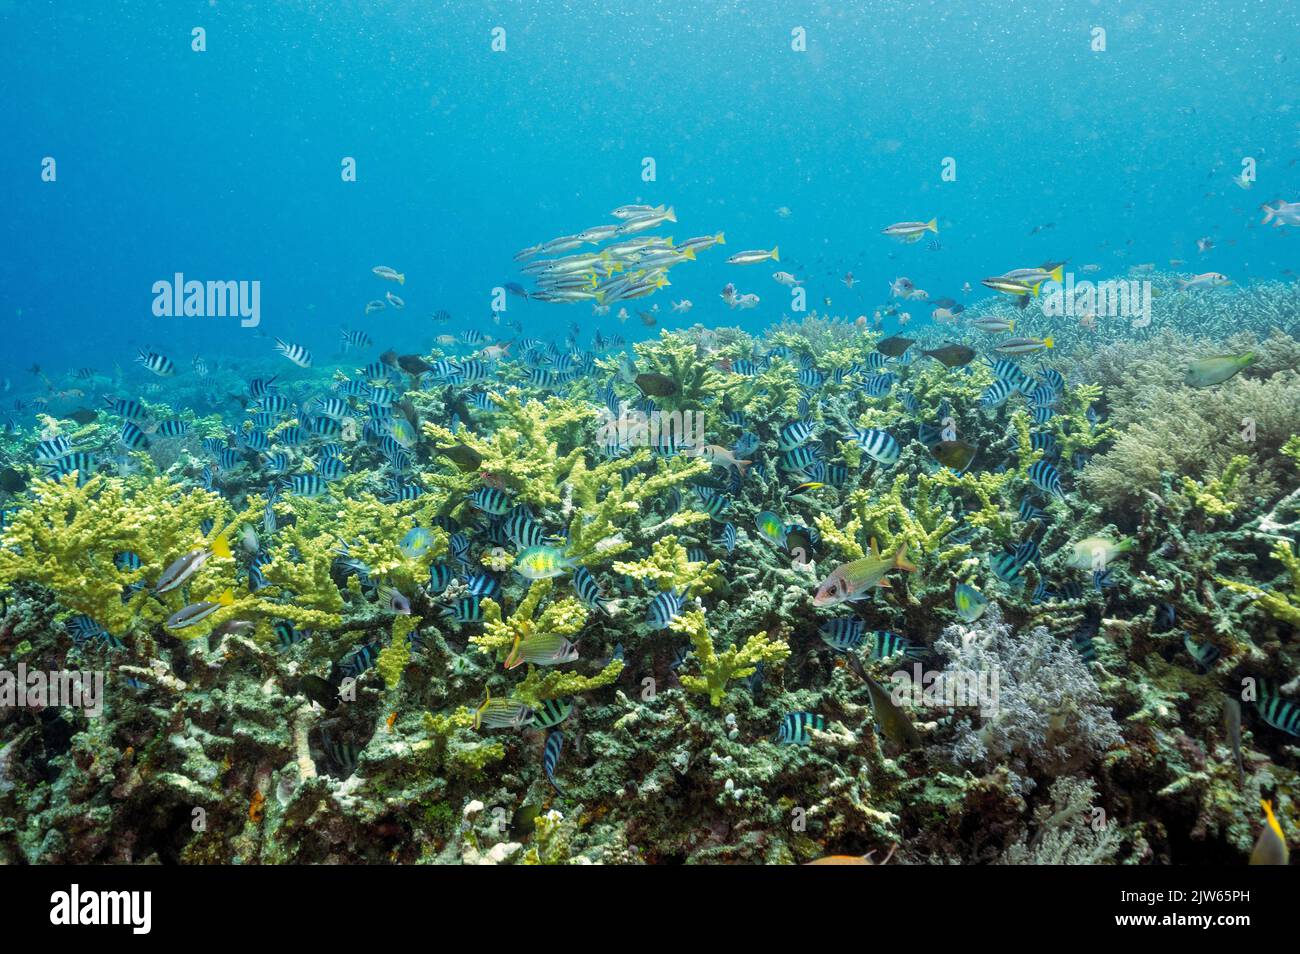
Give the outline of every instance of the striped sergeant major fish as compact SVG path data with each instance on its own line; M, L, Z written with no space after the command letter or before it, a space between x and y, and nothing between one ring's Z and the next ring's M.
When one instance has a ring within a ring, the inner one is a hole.
M587 568L579 566L575 570L572 577L573 586L581 602L590 609L599 611L610 617L618 611L618 602L606 596L601 586L594 576Z
M665 629L680 613L685 605L685 596L675 589L657 594L651 602L647 614L646 622L652 629L659 630Z
M276 337L276 351L296 365L305 369L311 368L313 361L311 353L304 347L297 344L286 342L282 339Z
M557 794L564 798L564 793L559 787L555 780L554 775L560 756L564 740L563 734L560 730L556 729L549 732L546 738L543 751L543 768L548 781Z
M279 486L295 496L310 498L318 497L327 493L328 488L324 479L316 473L294 475L281 480Z
M553 728L568 719L574 708L573 698L549 698L541 701L535 713L535 724L543 728Z
M853 439L864 452L874 460L884 466L889 466L897 462L901 453L901 446L897 439L886 431L877 428L865 429L854 429Z
M103 400L111 413L126 420L143 421L148 417L148 412L139 402L131 399L107 397Z
M185 436L189 430L189 424L183 420L177 419L168 419L160 423L155 432L156 435L166 438L176 438Z
M1294 736L1300 736L1300 706L1279 696L1272 687L1265 685L1261 687L1259 700L1256 705L1261 718L1271 726Z
M1066 495L1062 488L1059 472L1048 460L1039 460L1030 466L1028 473L1029 478L1032 484L1039 489L1059 499L1065 499Z
M147 449L151 446L148 438L140 427L131 421L124 421L118 440L126 449L134 451Z
M168 358L162 354L141 349L137 356L137 362L142 364L146 369L159 376L166 377L174 375L176 371L175 364Z
M819 714L803 711L789 713L783 718L775 734L775 741L779 744L809 745L812 740L811 731L823 731L825 727L825 717Z

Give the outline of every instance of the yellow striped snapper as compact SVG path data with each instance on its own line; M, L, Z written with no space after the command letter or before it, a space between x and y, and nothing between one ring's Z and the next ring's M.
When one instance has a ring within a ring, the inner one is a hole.
M616 234L621 235L633 234L655 228L665 222L677 222L674 207L670 207L662 211L654 211L639 217L625 219L623 224L618 229Z
M909 243L917 241L928 231L938 234L937 219L933 218L927 222L916 221L895 223L882 229L882 234L899 239Z
M727 259L727 264L755 264L770 260L779 262L779 246L775 246L770 250L748 250L733 255Z

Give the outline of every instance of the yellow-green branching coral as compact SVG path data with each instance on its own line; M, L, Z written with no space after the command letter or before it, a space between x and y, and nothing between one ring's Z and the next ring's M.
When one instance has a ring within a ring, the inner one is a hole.
M1098 384L1081 384L1066 393L1058 405L1050 423L1062 459L1069 461L1077 450L1090 451L1114 437L1116 429L1107 421L1090 422L1087 416L1088 409L1101 398L1104 389Z
M1300 435L1292 435L1280 450L1282 454L1290 458L1300 464Z
M700 670L700 675L683 675L680 680L683 688L690 692L708 696L711 705L720 706L730 681L751 676L759 663L776 664L788 658L791 652L787 643L766 633L752 634L743 644L731 646L718 654L708 629L704 611L697 609L680 615L670 623L670 628L687 636L691 641Z
M827 547L837 552L846 561L861 559L866 553L858 538L862 525L861 519L855 516L842 525L824 513L814 516L814 523L820 534L822 543Z
M1277 541L1272 552L1274 557L1282 563L1290 582L1290 592L1263 589L1254 585L1225 579L1221 577L1216 578L1219 584L1235 591L1251 595L1256 604L1270 615L1293 626L1300 626L1300 555L1285 541Z
M700 596L713 590L721 581L717 573L721 563L716 561L708 563L690 561L685 547L680 544L676 536L668 535L655 542L649 555L637 562L615 562L613 568L615 572L646 583L658 591L676 590L690 597Z
M848 559L858 559L866 555L858 536L876 540L881 552L892 552L905 542L914 561L924 561L936 554L943 538L957 526L957 521L940 506L933 502L934 492L939 482L927 474L919 474L907 500L910 479L907 473L898 473L888 491L876 497L869 490L861 489L851 493L848 500L849 510L856 515L841 529L825 516L818 518L818 528ZM853 548L847 547L845 538L853 538Z
M419 618L409 615L398 615L394 621L391 641L378 655L376 666L387 687L391 689L397 686L411 658L408 636L415 629L419 622Z
M347 556L365 566L370 576L407 591L427 580L429 564L447 552L449 547L447 533L431 524L448 501L443 493L432 491L410 501L384 503L372 494L361 492L335 500L289 497L286 503L295 515L299 540L295 541L295 550L322 558L325 565L324 574L328 578L328 566L334 555L346 551ZM408 532L418 526L429 531L428 545L411 557L403 553L401 545Z
M575 672L531 667L523 680L514 687L511 697L534 709L547 699L570 697L612 684L623 671L624 663L622 659L612 659L594 676L584 676Z
M942 468L931 477L935 484L973 495L978 502L978 510L967 510L965 520L970 526L989 528L997 537L1010 537L1016 514L1003 509L1003 501L1009 499L1011 485L1019 481L1021 475L1010 469L1001 473L988 471L956 473Z
M696 344L682 335L664 331L658 339L633 344L638 356L638 371L662 374L677 384L675 394L655 397L656 406L667 412L688 411L703 413L705 407L712 407L727 388L722 374L710 361L699 357Z
M607 478L596 470L580 470L575 476L582 486L574 488L574 498L594 501L590 506L575 507L569 526L567 554L587 568L601 564L635 545L634 537L658 533L708 520L708 515L689 510L675 514L652 528L643 525L646 504L676 487L708 472L711 466L706 459L658 458L654 475L638 474L624 485L621 476Z
M78 488L74 474L59 480L37 480L33 486L33 498L12 516L0 542L0 586L25 581L49 588L64 609L89 616L115 636L153 627L181 607L157 599L148 591L167 566L189 552L208 548L214 536L232 520L232 510L219 495L203 490L185 490L163 478L122 478L97 475ZM189 589L198 596L217 595L236 581L233 560L213 558L193 577ZM140 557L139 570L119 570L114 557L128 551ZM126 603L121 599L127 585L145 583ZM211 519L217 529L205 537L201 526Z
M1234 455L1225 468L1220 476L1207 482L1201 482L1185 476L1182 479L1183 491L1193 504L1211 517L1230 517L1242 501L1232 499L1234 491L1240 482L1246 468L1250 463L1250 457L1243 455Z
M507 494L514 500L540 507L558 507L562 501L562 487L576 463L584 459L589 441L588 425L596 416L595 408L584 402L553 397L544 401L530 400L522 404L517 393L512 391L500 396L496 428L487 436L465 430L455 433L435 422L424 422L425 435L442 446L461 445L469 447L481 457L480 471L492 475L501 481Z
M553 580L543 579L532 582L524 599L508 618L504 617L500 605L490 598L483 598L484 631L469 638L481 651L503 658L517 640L523 641L540 634L556 634L567 638L579 632L585 624L588 612L581 602L571 597L553 601L539 611L540 604L552 593Z
M476 719L474 711L463 706L448 714L425 713L424 726L433 738L423 745L431 748L434 761L459 775L478 776L487 765L501 761L505 756L504 742L497 740L487 741L475 732Z

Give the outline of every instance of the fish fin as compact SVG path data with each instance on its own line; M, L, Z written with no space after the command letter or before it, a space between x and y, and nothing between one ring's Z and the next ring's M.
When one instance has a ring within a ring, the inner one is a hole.
M404 286L405 278L404 272L400 274L398 274L397 279L400 285Z
M1063 279L1063 265L1058 265L1049 273L1051 280L1057 283L1061 283Z
M520 650L521 637L516 636L510 652L507 656L504 662L504 666L507 670L515 668L523 662L522 654L518 651Z
M917 566L906 559L907 543L903 542L900 546L894 557L894 566L907 572L917 572Z
M677 222L675 211L674 207L670 206L665 213L664 216L667 221L673 222Z
M683 253L683 257L689 260L693 261L697 258L693 247L687 249L685 253Z
M232 553L227 536L224 532L214 540L210 548L213 555L223 558L232 558Z
M715 237L716 244L726 244L725 239L725 233L720 231Z
M736 465L739 476L743 478L746 474L748 469L752 464L753 460L737 460Z
M1015 320L1013 319L1008 322L1008 332L1014 332L1015 326Z
M872 556L878 558L880 555L876 539L873 536L870 540L870 552Z
M933 218L925 225L926 229L933 232L937 234L938 231L937 226L937 218Z
M1032 286L1031 292L1034 297L1039 297L1042 281Z
M1267 824L1271 828L1278 838L1285 843L1285 837L1282 832L1281 828L1273 812L1271 800L1261 800L1261 805L1266 815Z
M779 246L774 246L770 254L772 260L776 262L780 262L779 253Z
M879 587L892 589L892 585L887 578L882 577L876 584Z
M1054 348L1054 342L1053 338L1049 336L1043 340L1044 346L1048 349Z
M216 600L217 603L223 606L233 605L234 601L234 596L232 588L227 588Z

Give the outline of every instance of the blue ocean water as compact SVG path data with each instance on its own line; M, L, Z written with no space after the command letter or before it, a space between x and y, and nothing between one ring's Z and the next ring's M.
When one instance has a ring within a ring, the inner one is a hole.
M1107 271L1176 259L1241 280L1282 277L1296 264L1295 241L1259 226L1259 204L1296 195L1300 112L1300 7L1291 2L945 2L567 3L361 2L77 2L0 0L0 313L5 319L0 374L19 383L32 362L50 369L128 364L143 344L188 361L189 354L273 363L269 334L331 352L341 326L366 329L380 346L428 346L435 309L488 329L492 288L521 278L511 254L528 245L602 223L623 202L670 203L678 212L674 238L726 231L727 245L672 273L673 286L657 296L664 328L699 322L762 328L788 310L788 294L761 269L748 281L763 303L749 312L728 310L718 293L736 274L722 262L731 251L780 245L783 266L807 281L813 306L850 317L883 303L890 279L905 274L934 295L955 295L963 283L1044 260L1098 263ZM260 281L262 327L242 330L233 319L154 317L151 285L178 272L197 279ZM541 337L578 323L635 338L658 332L577 306L510 300L510 316ZM364 317L363 304L385 290L369 270L382 263L406 273L405 310ZM878 233L892 221L939 219L937 244L898 245ZM1259 179L1247 193L1231 182L1249 156ZM696 303L688 317L667 315L669 299ZM357 182L342 181L343 157L356 159ZM945 156L956 160L957 181L940 180ZM643 158L655 159L656 182L642 181ZM193 28L205 30L206 51L191 49ZM42 181L44 158L56 160L57 179ZM505 51L493 52L493 29L505 29ZM1106 50L1093 50L1095 27L1105 29ZM806 50L791 49L796 29L806 31ZM850 291L838 279L849 270L861 283Z

